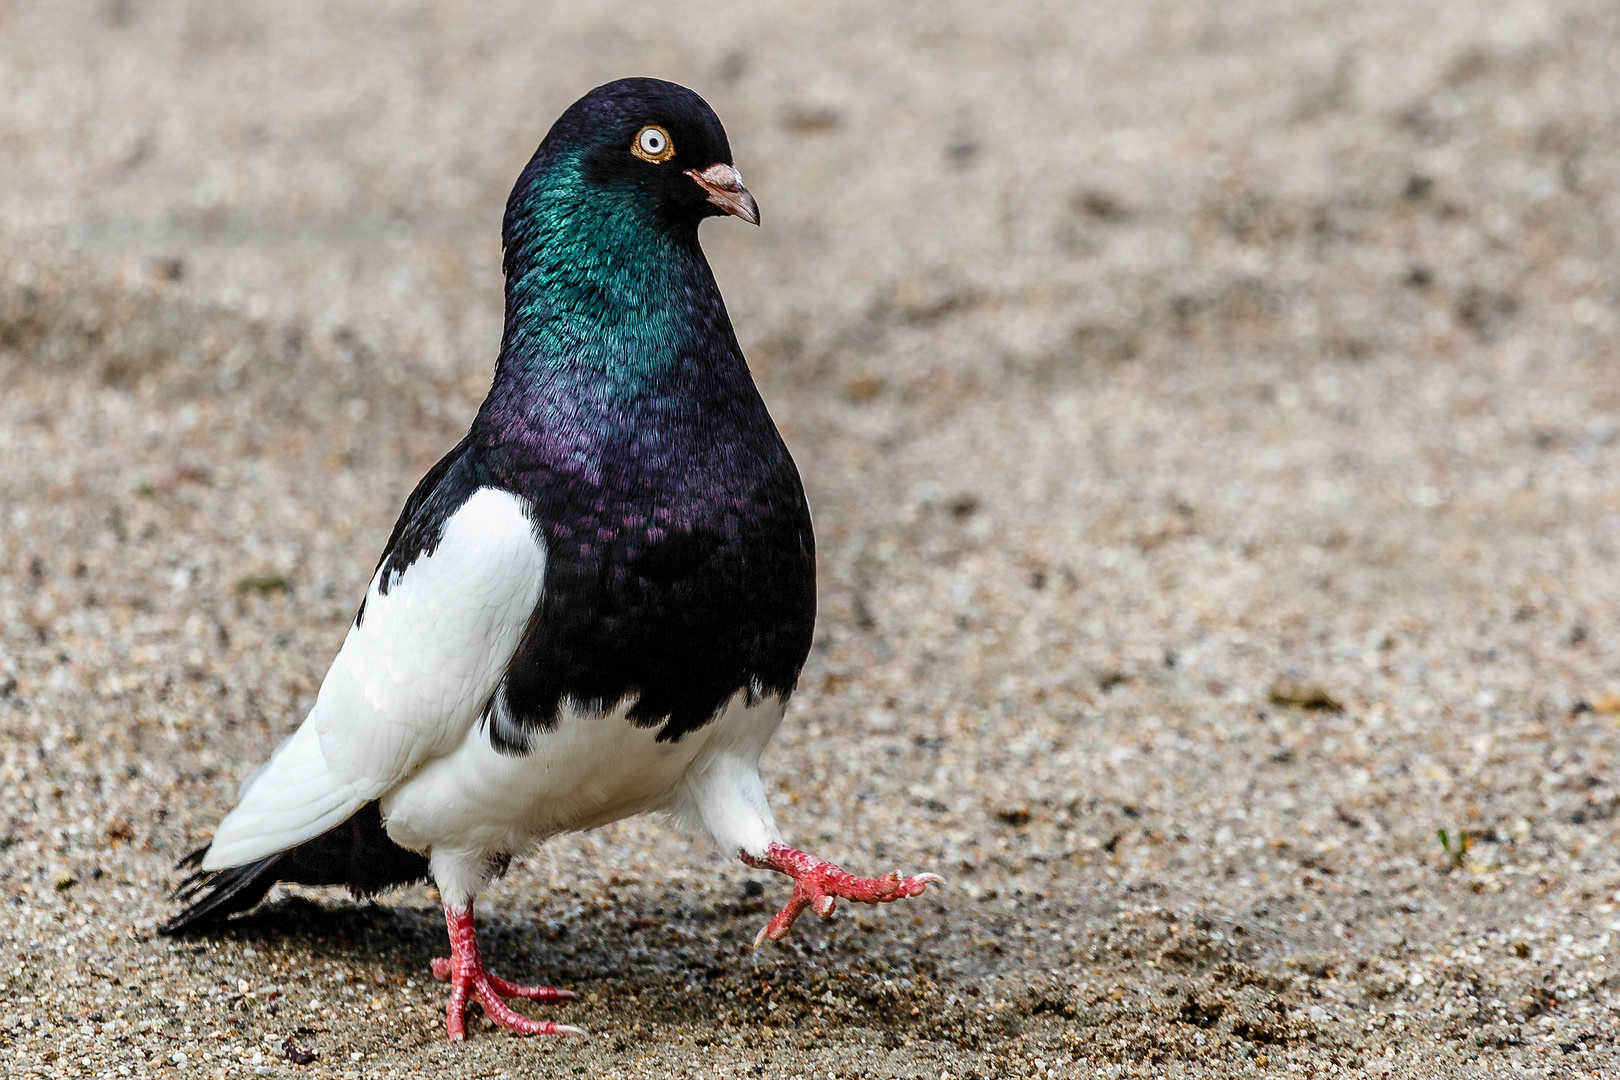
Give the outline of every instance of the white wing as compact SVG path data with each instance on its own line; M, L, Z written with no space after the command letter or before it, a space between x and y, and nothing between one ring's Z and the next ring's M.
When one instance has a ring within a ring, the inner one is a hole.
M238 806L222 821L202 864L204 870L238 866L298 845L341 823L367 802L386 794L428 761L454 750L477 720L501 678L541 594L546 550L519 498L499 489L481 488L445 522L442 538L433 553L419 558L381 592L381 568L369 587L362 621L351 628L304 723L243 786Z

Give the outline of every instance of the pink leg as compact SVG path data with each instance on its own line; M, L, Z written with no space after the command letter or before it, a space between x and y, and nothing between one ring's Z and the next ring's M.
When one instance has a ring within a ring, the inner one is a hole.
M794 892L786 906L771 919L755 938L755 948L767 940L780 940L807 906L824 918L832 916L835 898L866 903L885 903L922 894L929 882L941 883L943 879L932 872L902 879L896 872L880 878L859 878L820 858L773 842L763 857L754 857L745 852L738 853L741 860L752 867L777 871L789 875L795 882Z
M452 1042L466 1038L464 1012L470 998L478 1001L489 1018L497 1024L523 1035L574 1033L586 1034L581 1028L551 1022L531 1020L510 1008L501 998L518 997L548 1003L575 998L573 992L549 987L517 985L489 974L483 966L478 947L472 907L456 911L446 904L445 911L451 948L451 958L434 958L432 967L435 977L451 983L447 1014L448 1035Z

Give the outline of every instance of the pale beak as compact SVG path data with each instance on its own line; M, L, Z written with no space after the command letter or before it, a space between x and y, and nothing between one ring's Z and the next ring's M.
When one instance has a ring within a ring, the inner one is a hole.
M760 220L756 201L743 185L739 172L733 165L718 163L701 171L687 169L686 174L708 193L707 201L728 213L757 226Z

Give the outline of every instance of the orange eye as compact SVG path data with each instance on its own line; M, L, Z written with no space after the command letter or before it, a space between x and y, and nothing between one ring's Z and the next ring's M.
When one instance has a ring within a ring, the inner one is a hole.
M672 140L665 129L657 125L647 125L640 129L632 143L631 152L641 159L654 163L662 163L673 157L675 152Z

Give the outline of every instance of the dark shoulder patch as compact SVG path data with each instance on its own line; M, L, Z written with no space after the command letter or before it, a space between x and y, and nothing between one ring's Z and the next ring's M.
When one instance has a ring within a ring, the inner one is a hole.
M470 434L428 471L409 496L377 565L378 569L386 569L378 585L379 593L386 595L398 577L420 557L432 554L441 540L446 522L482 485L477 475ZM353 621L356 626L362 625L366 606L364 598Z

